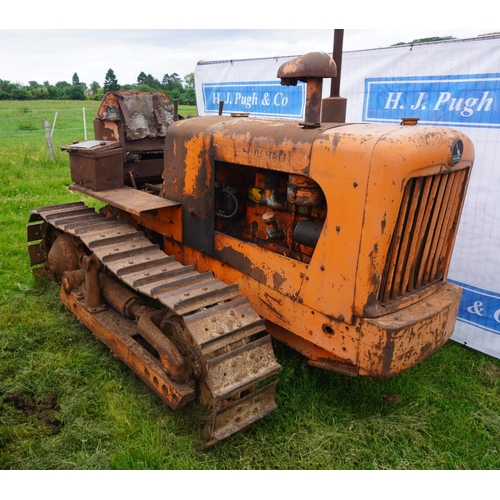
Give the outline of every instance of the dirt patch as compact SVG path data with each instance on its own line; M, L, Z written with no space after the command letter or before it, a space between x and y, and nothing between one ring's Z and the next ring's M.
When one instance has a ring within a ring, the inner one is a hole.
M50 429L52 434L55 435L60 432L61 422L52 414L59 409L57 402L57 397L54 393L50 395L38 402L34 399L25 396L21 393L17 393L4 398L4 403L12 403L16 409L26 416L34 415L38 421Z
M399 403L402 401L402 397L399 395L387 393L386 393L382 395L382 399L386 405L394 405Z
M496 386L499 382L500 376L500 367L495 364L496 363L490 362L486 362L484 366L481 371L483 385L487 387L492 387Z

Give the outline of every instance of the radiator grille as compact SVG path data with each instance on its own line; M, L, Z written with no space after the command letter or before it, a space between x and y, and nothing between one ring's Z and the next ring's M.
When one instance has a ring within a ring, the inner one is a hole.
M396 226L391 242L378 296L379 301L384 305L402 298L444 278L450 259L468 177L468 169L431 176L412 178L406 186Z

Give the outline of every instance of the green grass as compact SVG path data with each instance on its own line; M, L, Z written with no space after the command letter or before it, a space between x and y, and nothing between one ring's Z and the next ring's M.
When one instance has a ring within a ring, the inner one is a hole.
M0 102L0 301L0 469L219 469L498 469L500 465L500 361L451 342L425 362L391 379L351 378L309 367L302 356L275 342L276 357L282 366L277 397L279 409L250 428L203 452L195 451L201 440L194 418L197 410L193 405L174 413L61 306L56 285L48 282L39 288L33 284L26 247L25 227L31 208L85 198L66 189L70 182L68 156L58 147L83 138L81 103L55 101L51 102ZM59 434L54 434L33 415L23 415L7 399L18 392L39 402L56 393L58 405L50 414L61 423ZM55 161L47 156L42 122L59 111L54 136ZM98 103L85 103L90 138L91 124Z

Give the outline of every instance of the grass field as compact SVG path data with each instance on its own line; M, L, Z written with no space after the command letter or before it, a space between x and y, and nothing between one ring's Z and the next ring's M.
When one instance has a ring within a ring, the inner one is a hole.
M310 367L300 355L275 342L276 357L282 366L277 397L279 409L249 429L202 453L195 449L202 442L194 419L194 409L189 407L174 413L165 405L59 304L57 285L48 282L38 289L33 283L26 246L26 224L31 208L85 198L66 189L70 182L68 157L58 147L84 138L81 102L0 102L0 356L0 469L220 469L321 469L498 469L500 465L500 361L451 342L425 362L391 379L350 378ZM55 160L48 158L42 121L53 123L56 111L57 118L53 136ZM92 121L99 103L84 102L89 138L93 137ZM194 110L180 110L187 115Z

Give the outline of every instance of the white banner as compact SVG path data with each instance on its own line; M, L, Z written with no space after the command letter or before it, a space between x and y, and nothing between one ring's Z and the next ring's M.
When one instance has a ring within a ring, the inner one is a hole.
M476 151L475 162L449 272L449 280L462 285L463 293L457 324L452 339L500 359L500 62L500 36L343 53L340 95L347 98L347 122L399 123L402 117L420 117L419 124L444 125L460 129L473 140ZM197 65L195 71L196 95L199 115L218 114L220 101L224 101L223 114L234 112L247 112L254 116L262 116L303 119L305 97L304 85L284 88L276 77L279 66L295 56L263 59L204 62ZM325 79L323 89L325 97L330 93L330 81Z

